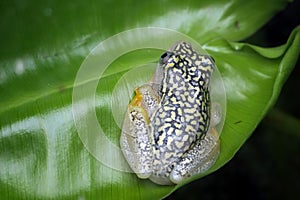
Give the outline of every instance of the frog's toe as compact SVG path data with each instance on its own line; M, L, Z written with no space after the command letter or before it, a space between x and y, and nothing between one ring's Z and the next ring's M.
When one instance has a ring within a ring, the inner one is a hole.
M177 184L184 180L184 176L183 176L177 171L173 170L170 175L170 177L169 177L171 181L175 184Z
M136 173L138 177L142 179L146 179L150 177L151 176L151 172L148 172L147 171L140 173Z
M174 183L170 181L171 180L167 177L162 175L158 175L152 174L149 178L151 181L157 184L162 185L174 185Z

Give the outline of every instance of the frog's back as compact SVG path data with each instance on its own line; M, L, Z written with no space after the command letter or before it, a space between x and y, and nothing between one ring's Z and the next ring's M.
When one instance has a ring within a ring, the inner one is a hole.
M184 46L186 44L175 46L173 58L166 66L161 92L163 94L159 108L153 116L152 126L154 137L154 172L158 174L164 174L168 175L172 168L172 163L175 163L190 147L194 142L207 132L209 126L210 110L210 100L209 89L207 81L209 78L213 66L208 57L199 55L192 50L190 46ZM208 65L203 64L208 63Z

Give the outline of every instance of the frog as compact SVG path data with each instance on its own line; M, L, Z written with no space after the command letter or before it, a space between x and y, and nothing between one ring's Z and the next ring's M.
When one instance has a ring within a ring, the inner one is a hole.
M194 49L190 43L183 41L179 41L168 50L162 54L154 74L150 80L144 84L135 88L135 95L128 105L123 122L120 140L120 146L127 162L134 173L141 179L149 179L153 182L160 185L171 185L179 183L194 175L203 173L210 169L216 161L219 155L220 149L220 141L216 126L220 122L222 113L218 102L211 102L210 92L211 76L216 66L213 58L206 54L200 54Z

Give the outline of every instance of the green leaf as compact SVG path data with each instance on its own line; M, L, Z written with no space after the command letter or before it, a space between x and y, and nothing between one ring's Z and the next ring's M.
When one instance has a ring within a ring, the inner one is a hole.
M186 34L203 44L204 48L214 57L224 80L227 98L227 112L225 124L221 137L221 154L216 164L208 173L216 170L232 158L276 100L283 84L292 70L299 55L300 29L296 28L285 45L275 48L264 48L236 42L249 36L270 19L274 14L285 6L286 1L223 1L206 1L149 1L145 2L127 1L86 2L74 1L68 3L56 1L38 2L30 1L2 2L0 20L2 28L0 35L1 46L0 55L0 171L0 196L4 199L154 199L161 198L181 186L158 186L146 180L140 180L133 174L120 172L103 165L88 152L78 136L72 113L72 94L75 77L80 65L88 54L100 41L121 31L137 27L156 26L174 29ZM156 58L159 52L149 50L149 54L138 52L127 55L114 63L106 72L106 76L98 82L104 86L97 90L97 116L111 140L118 144L120 132L115 123L109 106L105 106L110 99L114 86L131 63L147 63ZM188 182L205 175L199 175L188 180Z
M227 97L227 113L224 130L221 136L222 144L224 150L221 155L219 161L229 160L251 134L261 120L275 103L285 81L291 72L299 56L300 48L299 44L300 40L300 26L294 30L286 44L279 47L271 48L263 48L248 44L229 42L225 40L216 40L209 43L204 47L216 60L216 62L220 69L225 85Z

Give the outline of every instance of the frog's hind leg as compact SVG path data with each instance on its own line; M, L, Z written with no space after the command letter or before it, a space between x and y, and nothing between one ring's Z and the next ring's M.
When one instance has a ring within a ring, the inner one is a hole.
M121 148L126 159L132 170L136 173L139 178L147 178L151 175L152 171L152 154L151 139L149 133L148 120L146 116L144 108L132 106L130 105L128 108L125 118L122 130L120 141Z
M177 184L183 180L193 175L205 172L213 165L218 157L220 149L219 136L215 128L210 128L205 137L201 140L196 141L195 145L184 154L181 159L179 163L175 165L170 175L170 179L173 183Z
M136 173L139 178L148 178L152 173L153 152L152 148L153 138L150 128L150 120L149 116L155 111L158 105L159 101L153 90L150 85L146 84L136 89L136 94L135 96L129 105L126 113L122 129L122 132L120 140L120 145L124 155L132 170Z

